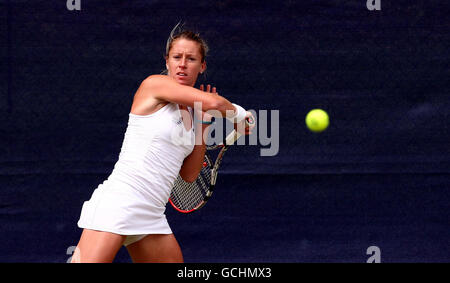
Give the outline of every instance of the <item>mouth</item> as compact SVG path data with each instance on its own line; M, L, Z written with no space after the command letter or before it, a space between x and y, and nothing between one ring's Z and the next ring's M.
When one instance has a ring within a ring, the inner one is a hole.
M183 72L179 72L175 74L178 76L181 77L187 77L187 74Z

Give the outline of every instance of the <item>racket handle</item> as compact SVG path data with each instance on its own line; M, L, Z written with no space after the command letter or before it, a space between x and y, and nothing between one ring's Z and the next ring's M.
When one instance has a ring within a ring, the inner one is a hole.
M232 132L226 137L225 141L225 145L231 145L235 143L238 138L239 140L239 138L242 134L235 130L232 131L234 132ZM255 122L252 117L247 117L245 121L246 126L250 126L254 124Z

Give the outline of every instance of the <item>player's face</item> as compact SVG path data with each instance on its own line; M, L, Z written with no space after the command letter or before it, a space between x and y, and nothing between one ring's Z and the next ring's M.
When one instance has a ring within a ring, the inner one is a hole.
M197 42L181 38L174 41L171 49L168 56L166 58L166 66L168 70L168 75L173 78L179 83L185 85L194 86L197 79L199 73L204 71L206 68L206 62L201 62L200 46Z

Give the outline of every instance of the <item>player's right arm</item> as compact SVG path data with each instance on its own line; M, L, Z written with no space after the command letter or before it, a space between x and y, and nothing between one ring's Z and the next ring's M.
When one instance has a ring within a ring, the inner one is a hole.
M225 98L217 94L215 95L202 91L193 87L182 85L178 83L173 79L164 75L152 75L144 80L141 84L135 95L132 108L132 112L136 114L144 115L152 113L157 109L159 104L163 104L168 102L180 104L194 108L194 103L200 103L202 104L195 107L201 106L201 110L205 112L209 110L217 110L215 111L211 112L226 118L227 111L232 114L236 110L233 104Z

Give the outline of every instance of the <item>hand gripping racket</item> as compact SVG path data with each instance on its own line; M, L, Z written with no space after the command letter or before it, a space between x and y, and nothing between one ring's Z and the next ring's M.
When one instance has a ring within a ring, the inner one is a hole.
M219 145L208 146L205 155L203 166L196 180L191 183L186 182L179 175L177 178L172 189L169 201L176 210L182 213L190 213L198 210L205 205L212 195L215 186L218 173L218 170L224 155L230 145L234 144L237 139L242 135L234 129L230 134L228 134L223 143L217 144ZM214 162L210 155L210 152L221 149L220 150ZM246 126L251 126L256 122L251 118L246 118Z

